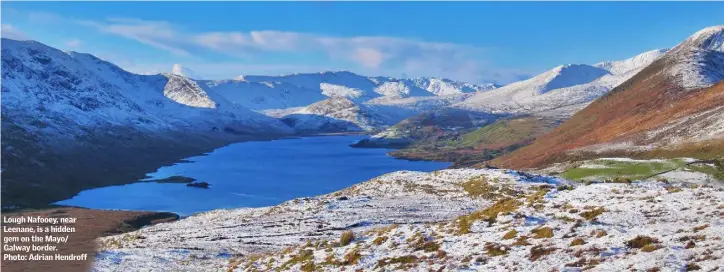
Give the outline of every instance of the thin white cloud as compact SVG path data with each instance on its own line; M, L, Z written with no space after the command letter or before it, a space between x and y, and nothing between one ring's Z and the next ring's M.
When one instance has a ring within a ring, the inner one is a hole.
M425 70L459 71L457 73L445 73L464 81L471 78L461 78L458 67L470 66L471 61L482 57L483 49L470 46L448 43L431 42L405 38L378 36L341 37L282 31L251 31L247 32L233 31L202 32L198 33L184 31L183 28L168 22L126 18L110 18L103 22L83 21L83 25L89 25L101 31L136 40L140 42L181 56L198 55L193 53L211 50L218 53L243 58L273 53L320 54L334 61L348 62L359 70L376 70L381 71L398 70L402 73L413 74L423 74L427 76L440 76L434 73L424 74Z
M69 48L70 49L75 49L79 48L82 44L82 41L78 39L72 39L65 42L65 46Z
M375 49L369 48L357 48L353 54L353 58L364 66L368 67L375 68L380 66L384 60L384 55L379 51Z
M101 21L77 20L46 12L28 12L29 21L39 24L47 24L55 22L72 22L91 27L101 32L127 38L171 53L180 57L195 57L194 69L212 77L245 74L280 74L300 72L318 72L324 70L347 70L367 75L379 75L420 77L425 76L444 77L463 81L509 83L530 73L508 69L501 69L484 61L486 50L476 47L450 43L433 42L407 38L379 36L360 36L346 37L282 31L220 31L198 32L190 31L181 26L165 21L156 21L133 18L111 18ZM125 54L125 58L115 60L117 64L131 71L142 73L169 72L169 64L148 64L138 65L125 61L134 57ZM300 56L304 59L323 57L328 58L308 63L297 62L268 65L254 62L279 53ZM202 59L210 52L243 59L243 66L236 62L220 64ZM10 25L3 25L2 36L27 40L27 36ZM68 49L76 49L84 43L76 39L64 41Z
M27 16L29 21L33 23L46 24L52 23L56 23L64 20L65 19L61 16L55 13L40 11L30 11L32 12L28 12Z
M13 26L9 24L1 24L0 27L0 35L2 38L6 38L18 40L25 40L29 39L27 35Z
M299 64L243 64L235 62L196 62L184 64L183 68L194 71L201 71L199 78L213 80L219 80L230 79L244 75L286 75L296 73L316 73L322 71L335 71L344 70L343 67ZM173 72L175 63L154 63L136 62L123 58L112 57L106 59L133 73L146 75Z
M190 54L183 47L184 43L181 39L182 35L175 30L173 25L167 22L159 21L152 21L129 18L109 18L106 22L84 21L77 21L81 24L93 27L103 32L117 35L138 41L145 44L165 50L180 56L187 56Z

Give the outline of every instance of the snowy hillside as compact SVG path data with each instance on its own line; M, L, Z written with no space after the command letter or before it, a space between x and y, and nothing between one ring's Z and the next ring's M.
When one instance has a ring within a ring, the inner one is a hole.
M100 249L92 268L102 271L133 271L141 269L183 271L581 271L682 271L697 268L703 271L717 271L721 265L722 248L721 200L724 195L720 188L649 180L630 183L608 183L574 184L559 178L501 169L449 169L428 173L402 171L390 173L331 194L295 199L272 207L216 210L191 216L176 222L160 224L129 233L97 239Z
M215 81L203 80L197 81L199 85L211 92L219 93L231 102L274 117L283 117L291 114L295 115L285 119L288 124L294 120L299 120L295 129L306 131L315 127L329 129L330 122L336 123L335 129L344 129L339 124L346 122L356 128L351 130L370 130L385 127L405 118L424 111L439 109L464 100L475 93L488 91L499 87L493 84L477 85L435 78L401 79L386 77L367 77L344 71L274 76L241 76L231 80L219 80ZM340 112L341 101L354 104L349 106L350 111L347 115ZM360 110L365 113L358 118L348 116ZM301 110L306 107L312 107L314 111ZM335 122L336 116L343 117ZM345 98L341 100L328 98Z
M628 79L625 84L606 94L604 98L592 102L550 133L536 139L534 143L492 162L498 166L516 168L528 168L541 166L571 156L613 156L635 153L642 157L650 156L663 157L684 155L699 158L708 158L722 156L724 132L724 54L722 50L724 26L707 27L695 33L680 44Z
M68 198L85 189L130 183L161 166L237 141L282 136L293 132L279 120L250 110L230 102L217 93L201 86L191 79L175 75L136 75L88 54L60 51L37 42L2 39L2 205L28 207L43 205Z
M706 28L697 32L673 49L671 56L668 60L672 63L671 68L667 72L674 77L680 86L688 90L709 87L718 82L724 79L724 25L719 25Z
M356 131L369 131L394 124L410 114L401 109L389 110L378 107L355 103L354 101L343 97L332 97L283 115L281 120L298 132L333 132Z
M453 107L475 111L486 111L499 114L528 114L532 113L547 114L558 109L565 109L562 115L570 116L588 103L601 96L620 84L665 54L667 50L653 50L625 60L605 62L591 66L587 65L567 65L559 66L530 79L510 84L492 91L477 94Z
M480 114L491 114L500 117L504 116L533 114L556 120L566 120L591 102L600 97L636 74L644 68L665 54L668 50L653 50L625 60L604 62L592 66L583 64L573 65L562 65L527 80L517 82L498 88L482 92L455 94L430 97L417 97L398 99L377 98L367 102L370 104L400 107L419 112L430 111L439 111L446 108L450 108ZM389 143L397 144L414 138L416 130L400 131L396 127L392 127L367 139L366 142L372 145L385 145ZM418 124L429 123L441 123L441 120L432 120L436 115L419 114L405 121L415 120Z
M46 124L42 128L31 126L29 121L15 120L18 124L43 135L52 135L59 130L68 128L68 124L55 124L56 120L65 119L80 127L93 126L130 126L144 130L176 130L190 128L205 132L210 131L214 127L233 127L237 130L283 132L288 129L279 121L249 110L230 102L212 91L200 88L193 80L175 75L138 75L127 72L112 64L101 60L91 55L73 52L66 53L30 40L24 42L2 39L2 100L3 114L12 117L26 117Z
M246 82L269 83L285 83L302 88L318 91L328 97L345 97L360 102L379 97L392 97L396 98L417 97L457 94L488 91L494 89L499 86L492 84L479 85L453 81L447 79L431 78L401 79L389 77L367 77L344 71L339 72L329 72L275 76L239 76L237 80Z
M669 50L665 49L659 49L646 52L631 58L623 60L617 61L610 61L598 63L592 66L604 69L608 71L614 75L621 75L630 73L635 72L652 63L658 59L665 54Z

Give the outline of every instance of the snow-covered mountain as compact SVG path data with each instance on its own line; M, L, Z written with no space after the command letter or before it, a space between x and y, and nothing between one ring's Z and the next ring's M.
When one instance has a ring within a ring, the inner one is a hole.
M402 119L398 116L392 115L384 115L385 111L368 106L363 104L359 104L345 97L332 97L284 115L282 121L295 129L295 131L303 133L316 132L364 131L368 131L391 125Z
M371 104L393 105L419 112L431 111L446 112L449 108L469 113L461 116L474 116L474 114L483 114L484 118L472 118L484 120L484 122L470 122L477 125L489 123L494 118L533 114L560 121L568 119L576 112L622 83L665 54L667 49L646 52L625 60L604 62L593 65L578 64L558 66L535 77L483 92L464 93L436 96L431 99L425 97L402 99L392 99L378 98L367 102ZM419 141L420 129L424 130L424 124L439 124L442 120L433 120L440 115L421 113L367 139L366 143L373 145L399 144L400 142ZM401 132L398 126L409 128ZM413 127L403 123L413 123Z
M380 116L384 119L372 122L362 121L364 118L339 119L364 130L378 129L405 118L424 111L438 109L460 102L476 93L484 92L500 87L493 84L478 85L436 78L401 79L389 77L367 77L343 71L273 76L240 76L231 80L196 80L197 84L203 89L220 95L232 103L275 117L284 117L291 114L296 116L305 115L303 126L296 128L308 132L310 128L316 127L329 129L330 118L335 119L328 113L339 112L339 106L352 103L351 108L360 109L369 116ZM295 112L306 107L315 108L314 112L327 113L327 115L321 115L309 112ZM328 98L345 98L330 100ZM294 117L285 120L298 119ZM345 101L343 104L335 103ZM328 102L316 104L323 101Z
M673 49L668 60L670 67L666 72L673 77L680 86L688 90L709 87L718 82L724 79L724 25L719 25L706 28L699 31L677 46Z
M42 135L52 135L68 125L57 126L54 121L60 118L70 120L78 126L126 125L143 130L170 130L192 128L203 131L210 131L212 127L235 127L241 130L282 132L288 130L281 122L230 102L222 96L207 88L203 88L194 81L185 77L168 74L162 75L140 75L129 73L112 64L88 54L72 52L66 53L36 42L2 39L2 100L3 114L15 117L25 117L48 124L41 128L30 126L30 122L17 122Z
M591 103L550 133L537 139L533 144L497 160L498 165L518 168L535 167L573 156L614 156L622 154L644 156L688 156L702 158L724 156L724 75L724 25L705 28L697 32L601 98Z
M161 165L239 140L291 134L290 128L279 120L244 108L187 78L170 74L160 75L136 75L88 54L60 51L37 42L2 39L2 177L3 181L2 198L4 205L42 205L69 197L84 189L132 182Z
M664 55L667 51L666 49L649 51L625 60L604 62L593 65L578 64L574 65L564 65L556 67L530 79L513 83L491 91L477 94L453 106L453 107L475 111L484 111L499 114L538 114L547 115L552 113L557 115L570 116L576 111L625 81L650 64Z
M271 84L276 83L285 83L302 88L317 91L328 97L344 97L357 102L363 102L377 97L398 98L421 97L480 92L491 90L499 87L493 84L486 84L478 85L436 78L401 79L390 77L367 77L344 71L339 72L328 72L305 74L297 74L278 76L241 76L236 78L237 81L251 82Z

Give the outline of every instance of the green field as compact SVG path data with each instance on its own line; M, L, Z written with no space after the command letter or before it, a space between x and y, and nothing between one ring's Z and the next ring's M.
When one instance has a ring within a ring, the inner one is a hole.
M658 173L678 168L685 167L685 161L677 159L662 161L620 161L600 159L589 161L578 167L569 169L560 175L564 178L574 180L610 179L617 178L627 178L633 180L637 180L646 178Z

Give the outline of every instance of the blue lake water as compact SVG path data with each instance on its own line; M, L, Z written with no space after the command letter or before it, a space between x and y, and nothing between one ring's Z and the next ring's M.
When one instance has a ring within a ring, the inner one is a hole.
M148 175L155 179L178 175L194 178L211 184L209 189L194 188L178 183L152 183L146 182L92 189L83 191L71 199L61 201L56 204L102 209L166 211L186 215L221 208L256 207L275 205L294 198L324 194L339 190L383 174L399 170L432 171L446 168L449 163L399 160L387 155L388 149L366 148L352 148L348 146L364 136L320 136L281 140L237 143L220 148L204 155L188 158L183 162L161 168Z

